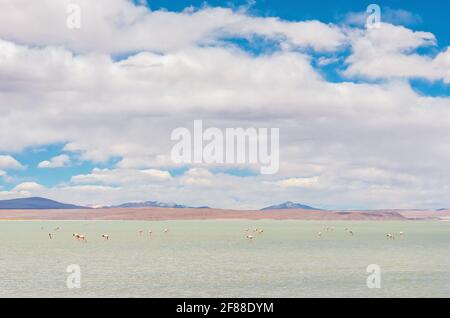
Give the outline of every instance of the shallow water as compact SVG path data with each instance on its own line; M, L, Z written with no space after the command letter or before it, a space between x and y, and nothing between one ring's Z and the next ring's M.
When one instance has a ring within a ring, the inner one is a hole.
M355 222L277 221L231 221L218 220L214 221L170 221L164 222L106 221L0 221L0 297L245 297L450 297L450 222L421 222L417 221L383 222ZM67 265L78 264L81 269L81 289L66 288ZM368 264L378 264L381 268L381 289L369 289L366 284ZM251 241L245 238L245 228L262 228L263 234L250 233L256 237ZM75 242L72 235L75 231L87 235L88 243ZM404 239L387 240L385 234L405 232ZM104 233L110 234L110 241L105 241L100 236ZM354 237L347 234L345 227L355 232ZM324 231L325 226L335 227L334 231ZM51 241L48 237L49 232L56 233ZM150 228L154 232L150 238L147 233ZM139 236L138 229L144 230L144 234ZM324 232L321 238L316 234L320 231ZM162 233L165 228L169 229L169 233Z

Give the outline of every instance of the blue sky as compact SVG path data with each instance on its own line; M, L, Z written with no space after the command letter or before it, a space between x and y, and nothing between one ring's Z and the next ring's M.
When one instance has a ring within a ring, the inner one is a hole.
M71 176L75 175L88 173L95 167L112 167L117 160L112 159L107 162L94 164L93 162L82 160L76 154L71 154L71 163L63 167L48 169L38 167L39 163L64 153L64 144L52 144L34 148L34 147L23 150L13 156L27 168L17 171L14 175L17 179L15 183L11 184L4 184L5 188L11 188L17 182L26 182L28 181L37 182L45 186L50 187L55 186L62 182L66 182L70 181Z
M450 2L438 0L424 1L376 1L381 8L382 27L378 32L366 30L362 20L369 2L355 0L313 1L222 1L156 0L147 2L148 10L135 10L142 1L115 0L98 2L99 10L91 10L88 0L81 0L83 24L79 31L64 28L65 16L55 16L54 12L66 12L62 2L23 8L12 1L10 7L23 14L19 20L5 8L0 15L0 44L5 54L0 62L0 91L4 100L0 150L0 199L28 195L41 195L82 204L108 204L131 200L164 200L196 205L251 208L288 200L329 208L426 207L450 206L450 200L440 192L448 186L446 160L450 156L445 140L450 91L448 22ZM217 127L281 127L281 172L266 179L252 165L216 166L175 165L167 158L170 151L170 131L180 125L189 127L195 118ZM37 16L48 22L37 29L29 21Z

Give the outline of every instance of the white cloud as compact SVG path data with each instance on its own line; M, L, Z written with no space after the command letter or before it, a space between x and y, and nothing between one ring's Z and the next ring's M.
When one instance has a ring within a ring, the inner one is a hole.
M192 168L185 172L181 181L182 184L194 186L209 186L213 184L215 177L213 174L206 169L202 168Z
M428 32L413 31L402 26L395 26L390 24L382 23L380 28L375 28L351 32L352 54L345 60L349 65L344 74L350 77L363 77L371 79L379 79L422 78L433 81L438 80L442 80L446 83L450 83L450 51L448 48L434 57L415 53L416 49L422 47L432 47L436 45L436 40L433 34Z
M163 171L155 169L134 170L130 169L101 169L95 168L90 174L73 176L71 182L78 184L93 184L98 183L107 185L142 184L163 182L171 179L171 174L167 171Z
M290 178L279 181L277 184L282 187L314 187L318 186L319 181L319 177L299 178L295 177L297 178Z
M385 24L379 30L369 31L311 21L288 22L275 18L254 17L242 11L208 7L194 12L149 11L122 0L81 1L83 18L81 30L69 30L65 27L65 1L47 1L36 3L17 0L7 2L0 14L0 97L2 101L2 115L0 119L0 151L7 153L63 142L65 153L76 152L82 161L105 162L112 158L121 158L114 168L104 169L96 168L88 174L73 176L69 182L49 188L32 187L1 192L13 196L20 191L81 204L109 204L148 199L221 207L254 208L288 200L294 200L321 207L424 207L450 205L447 194L450 171L446 164L450 159L450 101L448 97L431 97L417 94L405 79L412 77L450 81L449 49L439 52L434 57L417 53L416 48L425 46L437 50L434 34ZM222 128L233 127L280 127L280 173L274 176L235 176L225 173L213 173L210 166L200 165L190 168L182 175L171 175L168 170L177 166L170 161L170 132L177 127L192 127L193 119L202 119L206 126ZM343 57L341 48L346 45L351 52L344 74L350 78L385 79L382 83L330 82L310 64L315 60L324 65ZM226 36L251 38L258 36L281 42L281 49L271 54L252 55L221 39ZM20 163L10 156L0 156L0 169L21 168ZM121 52L123 59L117 60L110 56ZM315 176L315 181L293 176ZM54 165L52 158L40 166ZM39 19L39 29L34 26L35 19Z
M16 160L16 159L9 155L0 155L0 168L3 169L20 169L24 168L21 163Z
M41 184L34 182L23 182L14 187L9 194L11 195L30 196L34 193L38 193L40 191L44 189L44 188Z
M261 18L248 15L243 8L236 11L226 8L204 7L198 10L191 9L176 13L164 10L151 11L143 6L134 6L131 1L121 0L78 0L77 4L81 6L81 28L75 30L66 28L66 7L72 0L48 0L37 3L21 0L5 1L0 12L0 38L22 43L41 46L45 45L64 46L76 52L126 53L140 51L168 52L200 44L216 44L220 38L233 36L252 37L254 34L270 38L284 38L289 45L313 48L317 50L335 50L346 39L339 28L317 21L295 22L283 21L275 17ZM39 23L39 28L31 27L34 23ZM29 25L25 25L22 21L29 21Z
M43 186L35 182L24 182L22 183L21 183L14 188L13 191L30 191L39 190L43 188Z
M320 66L324 66L338 62L340 59L341 58L332 57L328 57L322 56L317 59L317 64Z
M39 163L38 166L40 168L58 168L67 167L70 163L70 158L68 155L62 154L63 155L56 156L50 159L51 160L46 160Z

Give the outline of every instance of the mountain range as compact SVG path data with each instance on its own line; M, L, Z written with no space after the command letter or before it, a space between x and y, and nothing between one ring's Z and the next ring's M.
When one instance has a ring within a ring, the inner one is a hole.
M277 210L294 209L313 210L322 210L317 208L316 208L306 205L289 201L286 201L286 202L279 204L266 207L261 209L261 211L268 210Z
M31 197L29 198L22 198L6 200L0 200L0 209L19 209L17 210L26 209L87 209L88 207L79 206L71 204L67 204L48 199L39 197Z
M138 208L149 207L168 208L208 208L207 206L197 207L188 206L170 202L170 203L155 201L144 201L142 202L129 202L118 205L110 206L107 208Z
M38 197L32 197L28 198L23 198L4 200L0 200L0 210L11 210L16 209L18 210L27 209L90 209L91 207L68 204L44 198ZM210 208L206 206L195 207L174 203L170 203L155 201L146 201L142 202L129 202L118 205L110 206L105 206L101 208L143 208L145 207L152 208L152 207L159 208Z
M63 203L48 199L39 197L32 197L28 198L24 198L5 200L0 200L0 210L11 209L86 209L91 207L81 206ZM194 207L175 203L171 203L156 201L144 201L140 202L129 202L118 205L108 206L103 208L181 208L193 208L198 209L205 208L205 209L210 207L206 206ZM299 209L308 210L321 210L316 208L306 205L289 201L283 203L266 207L260 211L271 210Z

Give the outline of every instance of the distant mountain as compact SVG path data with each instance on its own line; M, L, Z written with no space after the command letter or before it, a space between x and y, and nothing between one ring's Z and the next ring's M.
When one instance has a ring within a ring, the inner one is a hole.
M78 206L70 204L67 204L40 197L33 197L29 198L24 198L5 200L0 200L0 210L5 209L10 209L8 210L15 209L77 209L88 208L86 207Z
M170 203L155 201L146 201L144 202L131 202L125 203L118 205L108 207L111 208L138 208L149 207L168 208L198 208L179 204L175 203ZM203 207L197 207L200 208L209 208L205 206L201 206Z
M276 205L269 206L261 209L261 211L267 210L271 210L290 209L295 209L314 210L322 210L310 206L292 202L290 201L289 201Z

